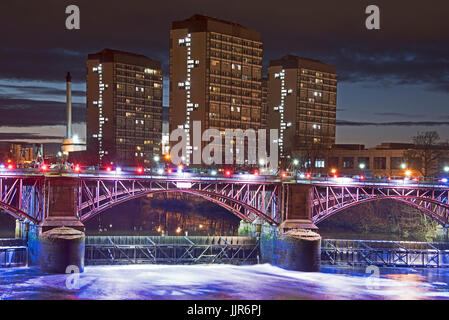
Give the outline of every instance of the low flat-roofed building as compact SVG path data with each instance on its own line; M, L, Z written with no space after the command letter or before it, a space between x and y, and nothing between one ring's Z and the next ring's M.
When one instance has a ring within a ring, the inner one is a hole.
M337 174L342 176L351 175L379 176L405 176L407 171L411 171L412 176L416 177L423 175L414 164L410 163L407 153L416 148L413 144L399 143L383 143L373 148L367 148L363 145L353 144L337 144L327 151L323 151L322 155L306 162L302 158L302 163L314 164L313 169L310 169L311 172L322 173L331 173L335 169ZM446 146L442 145L433 147L438 152L438 156L431 163L429 172L432 172L432 176L440 176L449 173L443 170L449 166L449 150Z

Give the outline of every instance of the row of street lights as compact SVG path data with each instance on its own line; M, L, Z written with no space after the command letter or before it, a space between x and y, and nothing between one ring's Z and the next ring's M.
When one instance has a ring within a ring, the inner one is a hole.
M412 171L411 170L407 168L407 164L402 162L400 166L402 170L405 170L405 174L408 178L409 177L412 175ZM300 162L299 161L298 159L294 158L292 161L293 166L296 167L298 166ZM364 170L366 169L366 164L362 162L363 163L359 163L359 169ZM449 173L449 166L445 166L443 169L445 173ZM333 168L332 167L331 172L334 176L337 172L337 169Z

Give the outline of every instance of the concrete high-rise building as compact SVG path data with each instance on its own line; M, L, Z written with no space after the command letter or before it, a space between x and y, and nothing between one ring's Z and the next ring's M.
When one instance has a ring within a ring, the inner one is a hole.
M263 129L267 129L268 115L268 79L269 78L265 77L262 80L262 90L261 94L262 98L261 103L261 125Z
M246 28L238 24L199 15L195 15L186 20L173 22L170 35L170 129L183 128L186 132L188 140L187 155L192 154L192 121L201 121L202 129L215 128L222 132L226 129L261 129L261 95L262 73L262 55L263 51L260 33Z
M161 155L162 125L162 71L160 62L148 58L142 55L107 49L97 53L88 55L87 70L87 147L90 160L93 164L144 165L150 164L156 155Z
M281 158L297 156L303 151L312 149L316 150L329 149L335 142L336 116L337 86L337 76L335 67L316 60L287 55L280 59L271 61L268 70L268 128L279 130L279 154Z
M162 132L162 155L164 155L169 154L170 150L170 142L169 135L170 137L170 132L169 127L170 129L169 122L169 107L164 105L163 109L163 113Z

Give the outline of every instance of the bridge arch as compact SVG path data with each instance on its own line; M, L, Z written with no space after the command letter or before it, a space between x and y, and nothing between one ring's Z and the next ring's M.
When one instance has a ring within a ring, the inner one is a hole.
M86 201L80 204L78 210L78 214L80 221L84 223L101 213L113 207L131 200L146 196L150 194L171 193L184 193L194 195L214 203L227 210L246 222L253 222L255 217L259 217L271 224L279 224L260 210L241 200L232 198L232 197L206 190L186 189L179 188L177 189L167 189L157 190L149 189L141 190L134 194L126 194L122 191L115 194L115 196L121 196L114 200L114 195L110 194L109 197L105 195L99 197L98 206L94 206L92 202ZM254 218L247 214L244 213L251 213Z
M330 207L327 203L327 209L318 214L314 214L313 219L314 223L318 224L327 219L346 210L347 209L362 204L379 200L387 200L387 199L399 201L417 209L423 214L429 217L445 228L449 228L449 205L446 197L446 202L434 198L422 197L410 195L384 195L380 196L371 195L360 198L349 198L348 200L342 199L343 201ZM314 210L320 204L315 201ZM330 201L334 201L334 199L330 199Z
M0 209L1 209L8 214L16 219L21 220L26 220L26 219L36 224L40 222L39 221L33 217L22 211L13 206L1 201L0 202Z

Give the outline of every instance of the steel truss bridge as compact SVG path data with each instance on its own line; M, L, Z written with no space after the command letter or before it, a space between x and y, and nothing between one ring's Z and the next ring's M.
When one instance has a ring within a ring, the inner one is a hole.
M309 220L316 224L350 207L371 201L385 199L393 199L407 204L416 208L436 221L445 228L449 228L449 187L445 185L429 185L398 183L351 182L341 183L337 181L304 180L252 177L235 177L229 178L180 176L155 176L92 174L0 174L0 208L17 219L39 224L48 218L52 211L62 207L66 203L56 203L55 194L66 192L59 185L61 180L69 181L72 187L74 196L65 202L73 200L73 213L82 223L118 204L151 194L181 192L197 196L217 204L246 221L251 222L260 219L272 225L279 225L286 220L295 219L297 207L292 203L301 198L306 199L302 209L307 213Z
M359 204L382 199L394 199L416 208L437 222L445 228L449 227L449 204L448 200L449 194L449 188L435 186L431 187L421 186L396 186L383 184L379 185L359 184L361 185L321 185L313 187L313 220L316 224L348 208Z

